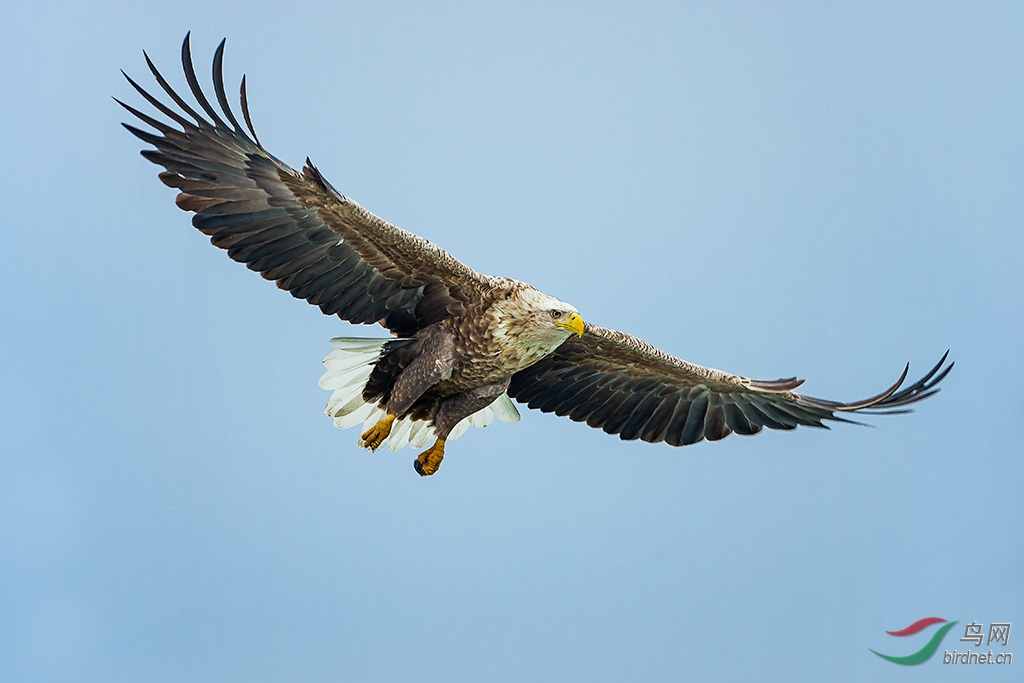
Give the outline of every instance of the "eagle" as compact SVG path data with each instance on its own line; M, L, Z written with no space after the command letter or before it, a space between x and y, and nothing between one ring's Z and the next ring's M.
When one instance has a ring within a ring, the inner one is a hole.
M152 95L122 71L129 84L166 119L159 120L120 100L114 100L155 132L124 123L126 129L153 148L140 153L163 169L159 180L177 190L176 206L193 214L192 224L232 258L325 313L355 324L381 324L392 336L384 339L334 338L320 386L333 392L325 410L339 429L363 424L358 445L372 451L385 444L393 451L408 445L424 449L413 463L420 476L434 475L443 459L447 442L497 419L514 423L520 416L514 402L590 425L620 438L679 446L722 439L730 434L755 435L764 429L791 430L800 425L828 428L824 421L854 422L841 414L889 414L910 412L906 407L934 394L952 367L947 351L924 377L905 387L909 363L895 383L872 398L844 403L795 393L803 379L756 380L693 364L664 352L631 335L585 323L578 309L521 281L478 273L429 241L386 222L335 189L308 159L300 173L267 152L255 132L248 108L245 77L241 79L239 99L244 128L232 110L223 83L224 40L215 51L211 70L216 108L199 85L187 34L181 52L183 72L199 111L173 90L144 51L149 70L173 106Z

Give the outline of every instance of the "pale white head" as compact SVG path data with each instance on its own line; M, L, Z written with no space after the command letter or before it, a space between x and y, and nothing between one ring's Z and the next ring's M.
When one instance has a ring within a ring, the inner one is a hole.
M574 306L542 292L530 286L521 292L521 298L526 314L530 316L535 326L541 330L547 329L558 333L563 339L572 334L583 335L584 323L577 310Z
M528 285L523 284L513 290L505 301L501 302L498 327L494 335L502 341L514 341L515 345L531 356L547 355L573 334L582 336L585 323L574 306L542 292Z

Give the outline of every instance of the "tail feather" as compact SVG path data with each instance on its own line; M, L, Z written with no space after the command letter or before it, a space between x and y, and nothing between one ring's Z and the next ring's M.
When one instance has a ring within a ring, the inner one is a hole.
M497 418L502 421L510 423L518 423L521 418L519 411L506 392L504 393L489 407L494 411Z
M363 401L363 390L378 360L395 348L411 340L352 338L339 337L330 340L335 349L323 361L326 371L319 381L320 387L333 392L324 412L333 419L336 427L346 429L363 423L364 431L377 423L386 413L380 406ZM472 426L482 428L487 426L496 418L506 422L518 422L520 418L518 411L507 394L502 394L493 403L459 422L448 436L448 442L458 438ZM403 418L395 421L386 443L390 450L396 451L408 445L418 449L426 446L436 438L433 427L426 421Z
M368 373L372 371L373 363L363 364L363 365L341 370L328 369L319 382L320 387L327 390L337 390L345 388L358 383L360 387L360 391L365 384Z
M495 414L493 410L488 406L471 415L467 418L471 426L479 428L485 427L493 421Z
M410 446L418 449L427 447L434 439L434 434L432 429L428 423L424 422L416 422L410 440Z
M391 338L384 339L351 337L337 337L331 339L330 342L335 348L349 354L362 351L373 351L378 352L383 345L389 342L398 340ZM333 351L328 357L335 355Z
M334 417L334 425L340 429L346 429L364 423L375 407L371 404L361 402L353 407L346 406L347 412L345 410L339 411L338 415Z

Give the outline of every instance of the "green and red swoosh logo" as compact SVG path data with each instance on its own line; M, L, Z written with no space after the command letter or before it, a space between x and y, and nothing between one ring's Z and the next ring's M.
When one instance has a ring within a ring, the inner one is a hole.
M936 651L947 632L959 622L955 621L946 623L945 619L934 617L926 617L915 622L903 629L895 631L886 631L889 635L901 637L912 635L917 633L936 623L944 623L945 625L939 628L925 645L918 651L906 656L896 656L886 655L870 649L876 655L891 662L902 665L918 665L928 660Z

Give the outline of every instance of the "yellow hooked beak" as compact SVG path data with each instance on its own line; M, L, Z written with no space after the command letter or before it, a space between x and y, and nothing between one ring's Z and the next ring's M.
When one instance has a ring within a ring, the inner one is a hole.
M582 337L585 327L583 319L576 313L571 313L569 317L566 321L556 321L554 324Z

